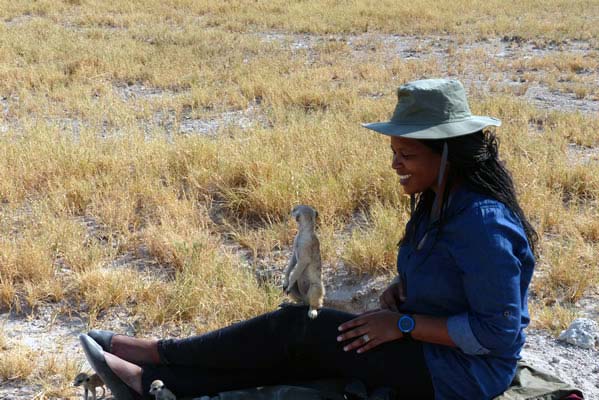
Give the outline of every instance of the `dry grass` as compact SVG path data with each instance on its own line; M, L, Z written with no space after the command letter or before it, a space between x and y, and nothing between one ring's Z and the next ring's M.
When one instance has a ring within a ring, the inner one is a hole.
M83 316L90 325L99 326L116 311L126 316L141 334L162 325L165 332L201 332L275 308L283 297L273 282L257 282L253 275L261 264L283 269L296 224L288 216L295 204L311 204L320 211L319 232L325 269L344 264L358 273L392 274L398 241L407 217L407 201L391 168L388 141L359 127L361 122L387 119L396 101L392 91L402 82L424 77L449 75L485 84L469 84L473 113L501 117L501 154L514 174L523 208L543 238L533 292L532 314L535 325L557 330L574 318L573 304L590 288L599 284L599 163L594 159L571 157L570 143L592 150L599 145L599 119L589 114L539 110L523 97L535 84L588 102L599 97L595 83L597 72L597 25L588 17L599 13L597 2L528 1L507 5L503 2L325 2L309 0L295 4L279 1L260 2L153 1L118 3L89 1L0 2L0 207L0 310L33 315L40 305L59 304L64 312ZM10 345L0 332L0 377L40 383L43 397L65 396L68 383L56 377L73 375L77 367L68 360L40 361L41 369L32 369L26 348ZM413 47L398 55L404 38L390 34L417 35ZM498 43L509 47L517 57L496 57ZM571 49L580 39L590 50ZM563 45L562 53L542 53Z
M44 355L34 351L24 343L2 338L0 342L0 378L4 383L24 381L28 381L34 384L39 388L33 398L40 399L64 398L74 394L75 390L72 386L73 379L81 371L81 365L64 355L58 356L50 352Z
M48 354L43 357L36 366L32 381L40 388L35 395L35 399L41 399L39 400L62 398L69 395L81 395L81 388L75 388L72 384L75 377L82 369L81 365L77 362L63 355ZM98 389L98 396L101 392Z
M396 269L397 250L399 238L402 234L402 230L409 217L409 212L403 207L386 207L380 204L375 204L371 209L365 225L353 231L345 249L344 260L348 266L361 273L368 272L378 274L387 273L392 274Z
M577 316L577 312L570 307L559 304L550 304L550 306L533 301L529 302L529 306L531 317L531 327L544 329L548 329L553 335L557 336L570 325L570 324Z
M30 348L23 344L18 344L8 343L0 349L0 371L0 378L4 381L14 381L25 380L31 377L34 371L35 366L34 361L38 361L36 355Z

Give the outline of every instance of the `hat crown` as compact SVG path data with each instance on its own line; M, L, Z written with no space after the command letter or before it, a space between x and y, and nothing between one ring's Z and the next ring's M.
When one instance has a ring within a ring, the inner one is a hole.
M464 88L458 80L437 79L417 80L401 86L397 91L398 101L391 120L394 124L409 125L421 125L439 124L467 119L472 116L467 100Z

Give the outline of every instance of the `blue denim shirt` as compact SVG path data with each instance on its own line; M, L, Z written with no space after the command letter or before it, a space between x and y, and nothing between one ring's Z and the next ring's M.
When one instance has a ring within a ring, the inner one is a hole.
M432 379L437 399L489 399L501 394L511 383L525 338L524 328L529 324L527 294L534 267L534 258L519 218L502 203L471 191L462 186L451 194L445 212L445 222L440 232L435 224L421 223L417 225L415 241L400 245L397 267L406 291L406 300L400 307L400 311L448 317L448 333L458 348L423 342L424 354Z

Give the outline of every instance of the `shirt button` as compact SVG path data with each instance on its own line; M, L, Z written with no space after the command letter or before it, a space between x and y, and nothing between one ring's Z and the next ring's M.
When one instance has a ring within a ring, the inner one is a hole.
M508 311L504 311L503 315L505 318L509 318L511 315L512 314Z

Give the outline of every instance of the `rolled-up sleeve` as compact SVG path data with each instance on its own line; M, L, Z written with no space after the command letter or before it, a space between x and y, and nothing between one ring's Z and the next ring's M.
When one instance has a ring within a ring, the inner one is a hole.
M449 317L447 322L448 332L454 342L465 354L487 354L499 353L512 346L519 334L521 327L521 309L522 305L521 284L521 262L514 252L526 244L526 235L517 218L504 205L494 205L473 207L465 210L464 223L454 234L455 244L450 251L462 276L462 281L469 307L467 311Z
M479 355L488 354L490 350L482 346L472 331L469 319L469 313L462 313L449 317L447 323L449 335L457 346L466 354Z

